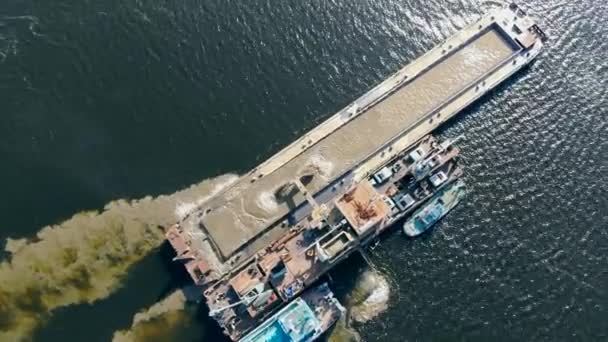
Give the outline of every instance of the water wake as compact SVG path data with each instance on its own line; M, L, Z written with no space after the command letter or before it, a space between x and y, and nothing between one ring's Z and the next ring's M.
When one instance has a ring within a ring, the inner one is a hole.
M368 270L362 273L359 278L355 288L348 299L349 313L352 320L359 323L364 323L376 317L387 309L390 295L389 281L379 273L375 271Z
M44 227L33 239L8 240L6 249L10 254L9 259L0 263L0 341L16 341L26 339L38 325L45 321L53 310L63 306L82 303L91 303L107 297L120 286L121 281L132 265L139 261L163 242L163 232L161 228L176 222L179 205L185 203L200 203L235 181L237 177L233 175L224 175L198 184L173 194L155 198L149 197L133 201L120 200L110 203L100 212L83 212L58 225Z
M368 269L359 274L353 287L346 297L345 302L347 309L347 314L340 319L332 331L328 339L329 342L356 342L361 341L360 335L350 323L364 323L376 317L387 309L390 295L390 286L388 280L380 273L376 271Z
M331 332L330 336L328 338L328 342L360 342L361 338L358 332L352 327L350 325L347 318L343 315L336 324Z

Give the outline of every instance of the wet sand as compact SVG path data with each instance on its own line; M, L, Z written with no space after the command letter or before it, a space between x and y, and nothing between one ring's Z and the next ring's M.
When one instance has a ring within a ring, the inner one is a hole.
M287 214L294 205L298 205L306 199L297 193L291 200L269 204L267 194L276 192L282 185L313 170L318 174L307 187L312 192L319 191L333 179L346 171L401 133L413 127L431 112L462 91L471 83L508 58L513 52L511 45L502 38L496 31L490 30L443 60L421 75L364 113L360 115L271 174L264 177L253 183L241 181L220 196L211 200L209 206L214 209L203 218L205 227L224 256L228 257L275 221Z

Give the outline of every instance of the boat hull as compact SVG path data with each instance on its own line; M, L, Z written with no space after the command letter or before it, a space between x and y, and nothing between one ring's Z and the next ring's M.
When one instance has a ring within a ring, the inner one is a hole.
M438 192L428 203L418 210L404 223L403 228L405 234L411 237L415 237L423 233L429 229L451 211L461 200L466 195L464 182L459 180Z

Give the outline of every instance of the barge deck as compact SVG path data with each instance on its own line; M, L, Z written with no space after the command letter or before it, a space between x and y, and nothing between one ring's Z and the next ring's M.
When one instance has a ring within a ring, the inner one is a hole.
M242 177L232 186L209 200L167 231L167 238L177 253L176 259L182 262L196 283L204 288L208 304L214 308L244 299L249 292L278 291L262 305L245 305L245 311L228 310L217 319L233 338L237 338L298 293L357 247L365 245L387 224L393 221L385 194L381 194L369 183L370 175L396 159L444 122L534 59L540 52L545 36L535 23L516 5L487 16L466 28L399 71L317 127ZM280 279L273 278L278 264L292 271ZM337 212L348 219L332 222L332 212ZM289 250L297 250L311 254L311 261L301 255L296 255ZM350 195L369 202L363 208L361 202L349 202ZM363 225L358 225L356 217L367 213ZM460 171L451 168L445 172L458 177ZM305 280L298 278L303 274L308 274Z

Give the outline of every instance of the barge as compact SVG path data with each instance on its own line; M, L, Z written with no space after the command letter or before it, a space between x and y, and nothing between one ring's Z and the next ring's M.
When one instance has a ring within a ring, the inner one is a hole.
M239 179L235 184L210 199L167 230L166 237L176 252L175 261L181 262L201 290L215 320L232 340L238 341L298 296L338 263L367 245L395 221L409 214L437 192L460 177L462 171L455 160L459 150L450 142L439 143L428 134L461 110L529 63L539 54L546 37L540 28L515 4L492 13L466 28L399 71L318 126Z

